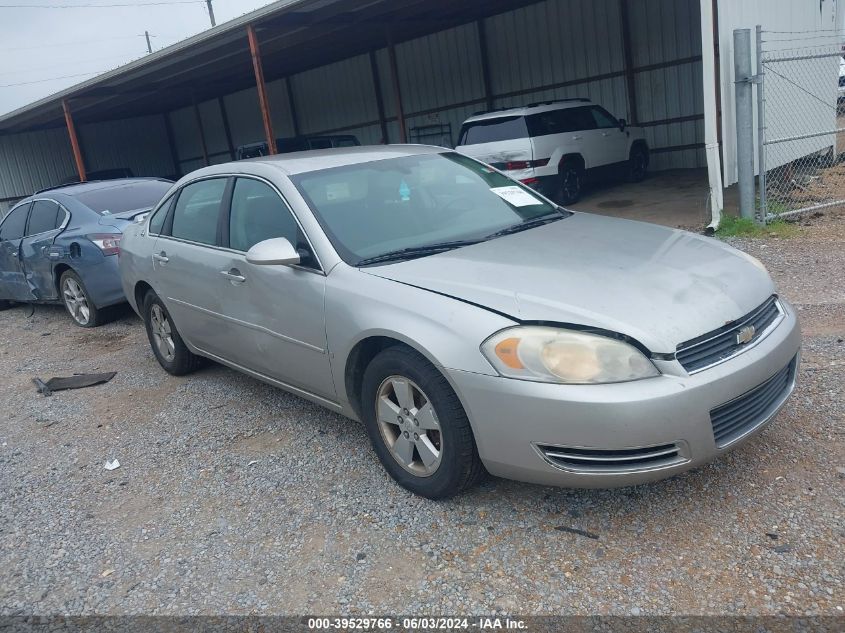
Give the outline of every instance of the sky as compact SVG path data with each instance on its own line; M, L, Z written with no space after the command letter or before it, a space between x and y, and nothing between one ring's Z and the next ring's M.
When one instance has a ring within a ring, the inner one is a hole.
M146 55L147 49L144 31L150 31L152 48L156 51L211 27L205 0L0 0L0 114L8 112ZM272 0L212 0L217 25L269 4Z

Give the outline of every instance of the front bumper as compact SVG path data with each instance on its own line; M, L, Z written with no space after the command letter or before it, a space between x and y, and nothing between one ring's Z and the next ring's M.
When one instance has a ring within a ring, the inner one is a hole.
M625 383L605 385L558 385L515 380L448 369L449 376L469 416L482 461L491 474L520 481L570 487L618 487L662 479L706 463L755 435L771 421L794 389L801 344L800 328L793 308L781 300L786 318L755 346L718 365L689 376L676 361L656 362L664 373L660 377ZM709 412L752 391L790 367L788 377L766 408L757 410L752 424L740 435L726 444L717 445ZM668 446L676 447L676 453L638 465L603 468L601 455L626 455L633 449L651 448L653 453ZM577 456L599 456L577 467L564 465L548 456L541 447L566 447Z

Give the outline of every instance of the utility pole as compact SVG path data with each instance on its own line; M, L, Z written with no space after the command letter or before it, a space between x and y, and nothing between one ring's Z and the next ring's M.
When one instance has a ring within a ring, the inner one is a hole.
M216 26L216 22L215 18L212 4L212 0L206 0L209 15L212 28Z
M152 54L151 53L153 52L151 46L150 35L148 31L145 31L146 45L147 43L148 53Z

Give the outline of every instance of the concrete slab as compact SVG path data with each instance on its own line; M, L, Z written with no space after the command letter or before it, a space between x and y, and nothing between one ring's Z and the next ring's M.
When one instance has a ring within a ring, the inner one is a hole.
M605 215L649 222L701 232L710 221L708 176L706 169L680 169L653 173L642 183L629 183L622 181L604 181L591 185L577 204L571 205L573 209ZM725 207L730 210L734 205L735 187L725 191Z

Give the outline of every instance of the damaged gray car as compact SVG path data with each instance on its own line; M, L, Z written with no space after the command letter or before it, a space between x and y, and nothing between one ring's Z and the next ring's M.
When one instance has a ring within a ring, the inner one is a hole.
M195 371L207 357L363 422L383 467L401 486L429 498L445 498L473 485L485 473L531 482L572 487L611 487L654 481L708 462L750 438L769 423L794 389L801 337L795 310L779 296L765 268L755 259L716 240L665 227L567 211L485 164L451 151L421 146L388 146L290 154L202 168L179 181L148 219L125 230L120 266L126 296L145 322L152 349L162 368L175 375Z

